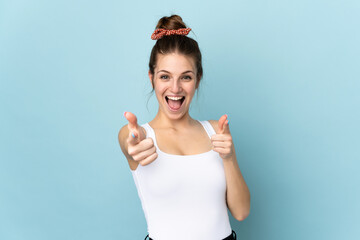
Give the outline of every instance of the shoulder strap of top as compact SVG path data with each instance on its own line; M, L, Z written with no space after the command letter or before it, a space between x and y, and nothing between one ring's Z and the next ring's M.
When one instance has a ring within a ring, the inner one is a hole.
M144 128L146 132L146 137L150 137L152 134L152 133L149 127L148 123L143 123L145 124L139 125Z
M209 137L210 139L212 135L216 134L215 130L214 129L210 123L210 122L206 120L204 121L198 121L202 124L206 131Z
M151 127L148 123L143 124L141 125L146 131L146 138L150 137L151 139L152 137L155 146L157 147L156 139L154 130Z

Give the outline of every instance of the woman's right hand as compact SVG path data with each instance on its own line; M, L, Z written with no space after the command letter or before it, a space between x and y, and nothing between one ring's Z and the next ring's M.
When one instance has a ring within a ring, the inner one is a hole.
M156 149L152 138L146 138L146 135L141 126L138 125L136 116L130 112L125 112L124 115L128 122L128 126L129 134L127 140L127 151L130 156L138 163L143 166L147 165L156 160L157 156Z

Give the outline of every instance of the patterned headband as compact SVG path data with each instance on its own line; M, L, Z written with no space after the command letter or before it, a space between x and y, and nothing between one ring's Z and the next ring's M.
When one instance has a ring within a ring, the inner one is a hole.
M190 33L191 28L182 28L175 30L168 30L159 28L155 30L151 36L152 41L153 40L156 40L161 38L165 35L188 35L189 31Z

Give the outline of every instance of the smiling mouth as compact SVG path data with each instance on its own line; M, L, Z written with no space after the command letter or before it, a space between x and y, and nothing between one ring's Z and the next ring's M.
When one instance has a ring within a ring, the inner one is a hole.
M171 97L171 99L167 96L165 96L166 101L170 110L175 111L179 110L181 107L185 99L184 95L183 97L179 99L180 98L175 98Z

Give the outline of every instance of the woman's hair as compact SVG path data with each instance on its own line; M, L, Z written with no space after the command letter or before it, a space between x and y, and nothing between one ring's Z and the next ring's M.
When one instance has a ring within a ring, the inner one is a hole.
M153 77L152 81L154 85L154 70L156 66L158 54L163 54L176 53L191 57L194 60L197 72L196 77L197 82L196 86L199 86L200 81L203 75L202 62L202 58L200 50L197 41L184 35L164 35L162 38L158 39L152 49L149 64L149 70ZM162 17L158 22L156 28L157 29L159 28L169 30L176 30L182 28L187 28L181 17L177 15L172 15L169 17ZM153 89L151 93L155 90Z

